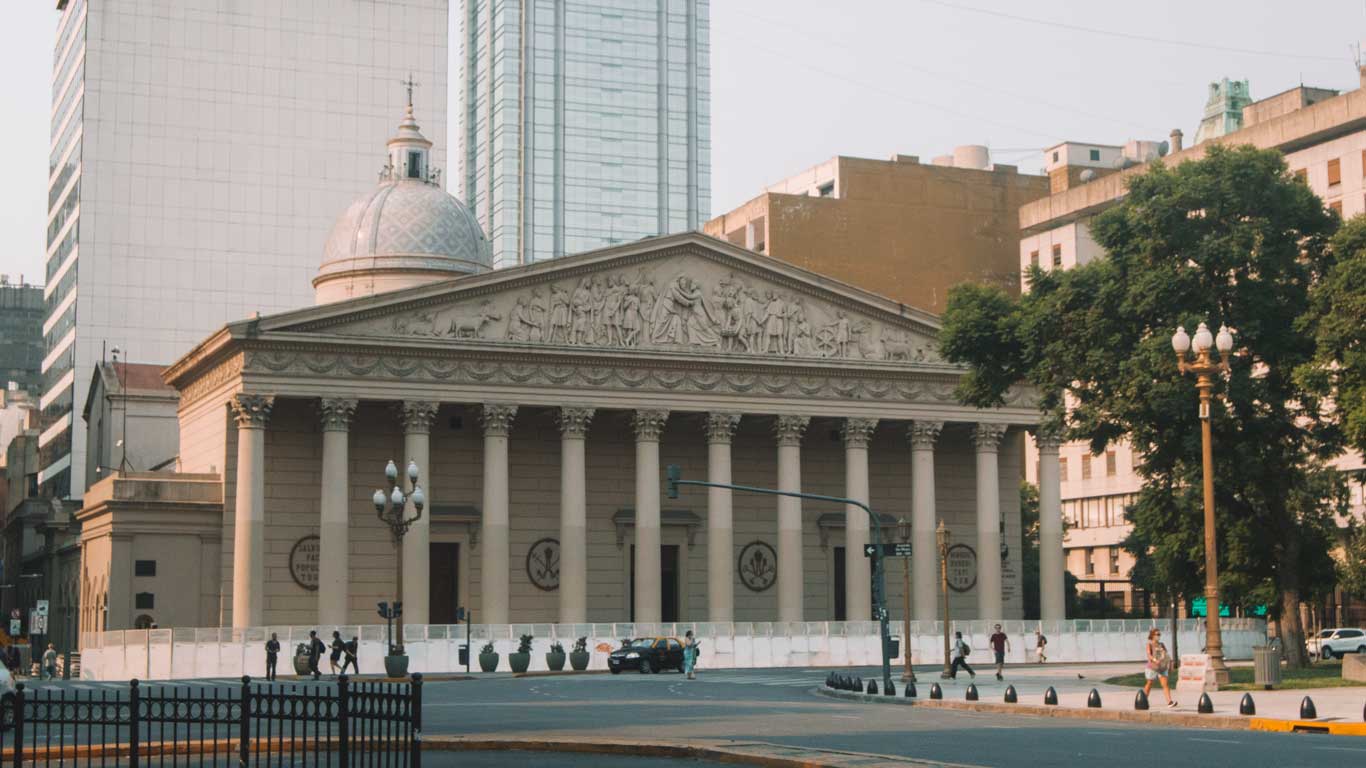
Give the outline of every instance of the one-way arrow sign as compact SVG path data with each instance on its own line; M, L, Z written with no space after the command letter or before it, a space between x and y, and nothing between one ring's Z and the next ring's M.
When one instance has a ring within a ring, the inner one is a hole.
M881 545L881 555L884 557L912 557L912 546L908 543L897 543L895 544L887 544ZM865 557L875 557L878 552L878 545L869 543L864 545L864 553Z

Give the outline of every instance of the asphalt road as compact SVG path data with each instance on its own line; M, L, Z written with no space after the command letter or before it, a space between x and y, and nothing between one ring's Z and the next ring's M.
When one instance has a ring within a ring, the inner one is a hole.
M482 676L474 680L427 683L424 703L425 734L688 739L740 739L819 749L862 752L982 766L1062 765L1149 766L1156 762L1198 766L1321 766L1366 764L1366 738L1188 729L861 704L830 699L814 693L828 670L776 669L768 670L704 671L692 682L675 673L538 677ZM482 755L476 765L523 765L525 755ZM1001 684L982 674L977 681L984 699L997 699ZM43 685L98 690L115 684L72 682ZM934 669L924 669L922 688L936 677ZM961 697L961 691L950 689L945 696ZM876 671L856 670L866 678ZM204 684L228 686L228 680Z

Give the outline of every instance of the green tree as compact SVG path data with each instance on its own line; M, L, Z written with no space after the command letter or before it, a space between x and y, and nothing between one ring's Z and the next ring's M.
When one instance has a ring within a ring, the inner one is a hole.
M1133 444L1145 486L1133 513L1135 534L1129 543L1143 579L1156 589L1186 596L1203 578L1201 429L1193 380L1178 371L1169 340L1178 324L1192 329L1202 320L1235 328L1238 346L1229 376L1218 379L1211 423L1214 436L1217 527L1224 601L1250 605L1269 586L1280 597L1290 662L1304 663L1297 605L1313 589L1300 576L1321 573L1329 558L1323 534L1332 524L1329 507L1305 493L1333 479L1321 462L1339 448L1333 430L1325 428L1319 396L1291 373L1309 361L1314 342L1297 320L1310 311L1310 290L1333 264L1327 242L1338 222L1304 184L1290 176L1278 152L1214 146L1203 159L1172 168L1160 163L1129 180L1126 198L1094 220L1091 232L1108 256L1069 271L1029 271L1030 292L1016 300L996 289L979 286L956 288L949 295L940 343L947 358L970 367L958 395L979 408L1001 404L1010 384L1025 380L1040 391L1046 426L1061 428L1069 439L1085 440L1097 454L1119 439Z
M1337 564L1339 585L1348 593L1357 597L1366 596L1366 527L1354 524L1349 528L1344 548L1343 560Z
M1311 311L1301 318L1300 328L1313 334L1316 347L1315 358L1297 371L1302 384L1322 397L1331 397L1336 405L1327 415L1343 432L1346 440L1358 450L1366 452L1366 215L1360 215L1347 222L1333 237L1330 246L1336 260L1324 278L1313 290Z

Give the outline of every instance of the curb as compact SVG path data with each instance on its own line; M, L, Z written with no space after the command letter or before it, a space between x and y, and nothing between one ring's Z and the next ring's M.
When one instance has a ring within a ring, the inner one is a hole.
M524 678L549 677L606 674L610 671L604 668L599 670L589 670L531 671L520 673L514 673L510 676L517 679Z
M1366 736L1366 723L1347 723L1328 720L1318 721L1301 721L1227 715L1180 713L1150 710L1144 711L1121 709L1087 709L1039 705L994 703L978 701L936 700L877 695L833 690L821 686L816 693L832 698L863 703L885 704L1001 714L1019 714L1033 716L1098 721L1141 723L1172 727L1204 728L1230 730L1254 730L1272 732L1324 733L1334 735Z

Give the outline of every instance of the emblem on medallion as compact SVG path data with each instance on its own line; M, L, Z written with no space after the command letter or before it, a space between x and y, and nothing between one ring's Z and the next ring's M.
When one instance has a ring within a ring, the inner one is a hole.
M977 579L977 556L975 550L971 547L962 543L952 545L949 549L947 555L947 574L948 586L955 591L961 593L969 591L975 586Z
M545 591L553 591L558 589L560 577L560 544L556 538L542 538L531 545L526 558L526 571L529 579L534 586Z
M763 592L772 586L776 580L776 554L772 546L763 541L757 540L747 544L742 548L738 562L738 571L741 582L747 588L755 592Z

